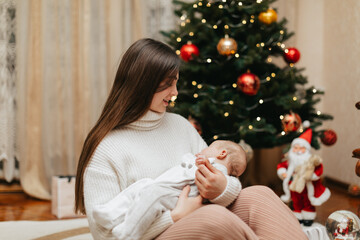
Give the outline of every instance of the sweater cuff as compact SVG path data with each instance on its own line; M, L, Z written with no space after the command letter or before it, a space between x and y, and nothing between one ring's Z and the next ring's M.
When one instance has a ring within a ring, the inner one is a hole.
M226 176L227 181L227 185L224 191L217 197L209 201L211 202L226 207L232 203L238 196L240 192L242 187L240 182L239 179L231 176Z
M170 213L170 210L166 211L160 216L160 217L155 220L146 233L142 236L141 240L147 240L156 238L159 235L174 223Z

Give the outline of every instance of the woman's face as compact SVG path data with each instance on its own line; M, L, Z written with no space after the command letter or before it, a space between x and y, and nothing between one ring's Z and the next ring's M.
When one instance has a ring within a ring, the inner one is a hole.
M166 79L160 83L159 89L163 89L154 94L150 107L150 111L151 110L155 112L162 113L166 111L166 107L167 107L172 97L178 95L177 87L176 86L179 76L178 72L175 76L169 76L170 79L172 79L172 80Z

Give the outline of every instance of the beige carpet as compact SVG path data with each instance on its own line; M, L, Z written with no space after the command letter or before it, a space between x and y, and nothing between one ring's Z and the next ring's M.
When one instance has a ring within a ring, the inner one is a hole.
M79 219L62 220L46 221L10 221L0 222L0 239L19 240L58 240L62 239L67 240L93 240L88 227L88 223L86 218L81 218Z

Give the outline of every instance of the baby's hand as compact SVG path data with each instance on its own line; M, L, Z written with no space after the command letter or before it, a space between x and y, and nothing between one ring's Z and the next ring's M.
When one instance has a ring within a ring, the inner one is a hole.
M196 166L200 166L199 165L205 164L206 159L208 159L203 155L199 155L195 156L197 157L195 161Z

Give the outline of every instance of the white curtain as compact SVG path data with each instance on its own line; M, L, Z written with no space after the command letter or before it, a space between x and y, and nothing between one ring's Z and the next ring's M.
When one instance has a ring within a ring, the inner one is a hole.
M20 181L25 192L32 196L43 199L50 199L50 180L53 175L75 175L77 163L84 140L91 127L97 119L108 94L122 53L132 42L144 35L141 27L143 3L139 0L108 0L104 1L92 0L32 0L26 1L18 0L16 5L17 15L17 93L17 137L18 153L20 164Z
M0 162L2 162L2 168L0 172L0 178L4 178L7 182L11 182L16 177L15 164L15 75L15 7L15 2L12 0L0 0L0 77Z

